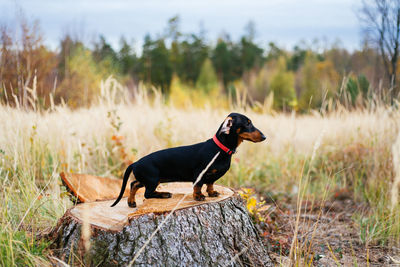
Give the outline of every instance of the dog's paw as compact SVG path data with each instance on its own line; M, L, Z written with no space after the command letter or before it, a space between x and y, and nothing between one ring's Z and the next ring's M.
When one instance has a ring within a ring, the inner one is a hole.
M135 208L136 206L136 202L129 202L128 200L128 206L132 208Z
M204 201L205 200L205 196L202 194L195 194L194 197L195 200L198 201Z
M217 197L221 194L220 193L216 191L211 191L213 192L208 192L208 196L211 197Z
M171 198L172 196L172 194L168 192L160 192L161 199L162 198Z

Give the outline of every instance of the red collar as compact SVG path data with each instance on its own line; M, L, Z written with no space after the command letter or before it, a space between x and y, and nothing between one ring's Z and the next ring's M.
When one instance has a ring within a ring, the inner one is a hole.
M223 150L225 152L230 155L233 153L234 153L236 152L231 150L225 146L217 139L216 135L214 135L213 138L213 140L217 146Z

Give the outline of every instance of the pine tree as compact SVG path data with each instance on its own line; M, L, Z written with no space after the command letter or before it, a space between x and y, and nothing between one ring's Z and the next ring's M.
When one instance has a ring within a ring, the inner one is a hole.
M203 63L201 69L199 76L196 83L196 88L197 88L204 91L205 93L209 94L213 92L218 91L218 79L216 73L212 64L211 60L207 58Z

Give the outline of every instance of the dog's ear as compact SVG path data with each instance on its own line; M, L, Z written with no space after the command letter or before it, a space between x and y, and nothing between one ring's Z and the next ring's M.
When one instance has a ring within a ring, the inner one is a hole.
M231 128L233 124L233 119L231 117L227 117L223 123L221 128L220 133L229 134Z

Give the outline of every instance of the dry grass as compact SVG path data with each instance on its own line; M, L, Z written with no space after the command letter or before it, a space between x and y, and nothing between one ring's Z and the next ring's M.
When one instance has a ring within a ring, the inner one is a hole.
M378 107L374 111L360 110L351 112L339 111L323 116L317 113L308 115L284 114L269 115L257 113L248 108L217 109L209 107L179 109L163 103L156 91L149 95L144 89L138 91L134 102L119 101L127 94L114 82L109 80L102 84L102 94L97 105L90 108L72 110L65 106L54 106L49 110L27 111L5 105L0 105L0 197L1 201L0 216L0 265L34 265L45 260L47 242L36 240L35 235L46 228L52 226L72 203L68 199L58 177L59 171L67 171L121 177L126 164L156 150L173 146L196 143L212 137L219 125L228 113L233 111L245 113L267 137L267 141L259 144L243 143L234 157L231 169L219 182L233 187L254 187L259 191L270 195L277 202L282 194L297 203L299 215L305 200L322 200L331 197L339 190L346 189L354 200L367 203L370 208L370 214L359 214L354 217L360 228L360 239L367 244L400 244L400 223L399 206L396 193L391 204L390 191L394 176L391 149L398 133L400 112ZM292 258L300 263L302 245L294 240Z

